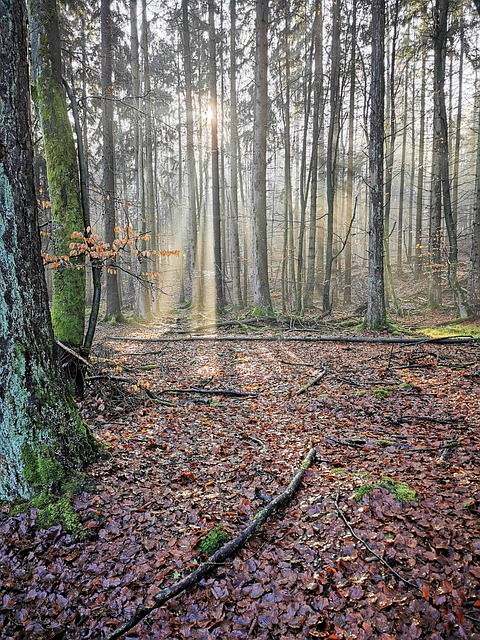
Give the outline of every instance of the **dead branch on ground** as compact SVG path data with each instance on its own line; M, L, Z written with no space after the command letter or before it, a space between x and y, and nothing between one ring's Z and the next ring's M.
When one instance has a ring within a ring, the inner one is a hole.
M317 376L308 382L295 392L294 396L296 396L300 395L304 393L311 387L319 383L327 373L327 369L323 369Z
M265 508L258 512L249 526L235 538L224 545L205 562L201 564L192 572L178 582L162 590L153 597L153 604L148 606L140 607L129 620L107 637L107 640L116 640L133 628L154 610L173 598L195 585L219 565L239 551L256 532L266 520L282 506L290 501L298 489L307 469L315 463L316 451L312 446L300 468L286 489L268 504Z

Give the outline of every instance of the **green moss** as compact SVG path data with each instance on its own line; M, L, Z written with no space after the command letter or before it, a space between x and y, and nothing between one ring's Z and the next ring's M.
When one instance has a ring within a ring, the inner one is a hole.
M81 474L77 474L62 484L57 494L44 489L28 501L19 503L11 507L10 511L10 515L16 515L27 511L31 508L37 509L36 526L37 529L46 529L54 526L61 525L65 531L71 534L77 539L85 539L87 535L83 528L80 520L71 503L71 495L77 491L82 487L83 478Z
M51 455L47 446L43 444L35 450L31 445L25 444L22 449L22 458L24 465L24 476L29 485L36 489L42 489L56 485L63 480L65 476L65 472L61 464L55 459Z
M387 389L381 388L373 388L372 391L376 398L380 399L384 399L390 395L390 393Z
M382 447L386 447L390 446L394 444L395 443L386 439L379 439L375 441L377 445Z
M452 323L445 326L437 327L426 327L421 329L420 333L429 337L439 339L437 338L459 337L470 336L474 338L480 338L480 325L476 324L469 324L452 322Z
M200 541L199 546L201 553L209 557L215 553L228 539L228 535L219 524L212 528L207 535Z
M379 482L372 484L365 484L357 488L354 493L354 498L359 501L373 490L379 488L385 488L401 502L410 502L416 500L416 492L409 487L407 483L398 482L388 477L382 477Z

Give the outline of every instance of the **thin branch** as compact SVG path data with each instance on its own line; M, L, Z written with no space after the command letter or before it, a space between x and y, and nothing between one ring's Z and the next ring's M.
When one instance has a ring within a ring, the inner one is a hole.
M124 624L108 636L106 640L116 640L133 628L154 610L173 598L195 585L202 579L209 574L219 565L239 551L256 532L266 520L282 506L290 501L298 489L308 468L314 464L316 459L316 448L311 448L298 471L286 489L274 499L263 509L257 513L254 519L247 528L232 540L223 545L208 561L201 564L192 572L178 582L162 590L153 597L153 604L149 606L139 607L133 616Z
M401 581L415 589L421 592L421 588L414 583L409 581L400 574L387 562L376 552L360 537L355 533L352 526L344 514L338 503L339 493L338 489L335 499L335 507L338 514L353 537L359 542L373 555L391 572Z

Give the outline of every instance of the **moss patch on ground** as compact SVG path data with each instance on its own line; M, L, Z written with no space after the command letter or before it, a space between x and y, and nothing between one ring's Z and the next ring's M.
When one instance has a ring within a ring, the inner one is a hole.
M433 327L424 327L418 332L431 338L463 337L468 336L475 338L480 338L480 324L465 324L464 322L458 323L453 322L453 323L443 326Z
M222 529L221 525L217 525L207 533L203 539L199 543L199 548L202 554L208 557L214 554L228 539L228 534Z
M354 496L357 501L360 501L364 496L369 494L373 490L379 488L385 488L401 502L411 502L416 500L416 492L409 487L407 483L399 482L387 477L382 477L379 482L372 484L366 484L362 485L355 490Z

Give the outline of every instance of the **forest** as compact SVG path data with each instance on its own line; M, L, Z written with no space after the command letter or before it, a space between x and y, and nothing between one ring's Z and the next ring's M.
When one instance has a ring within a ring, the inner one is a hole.
M308 640L480 639L479 311L480 307L480 0L165 0L0 0L0 638L50 640L90 638Z

